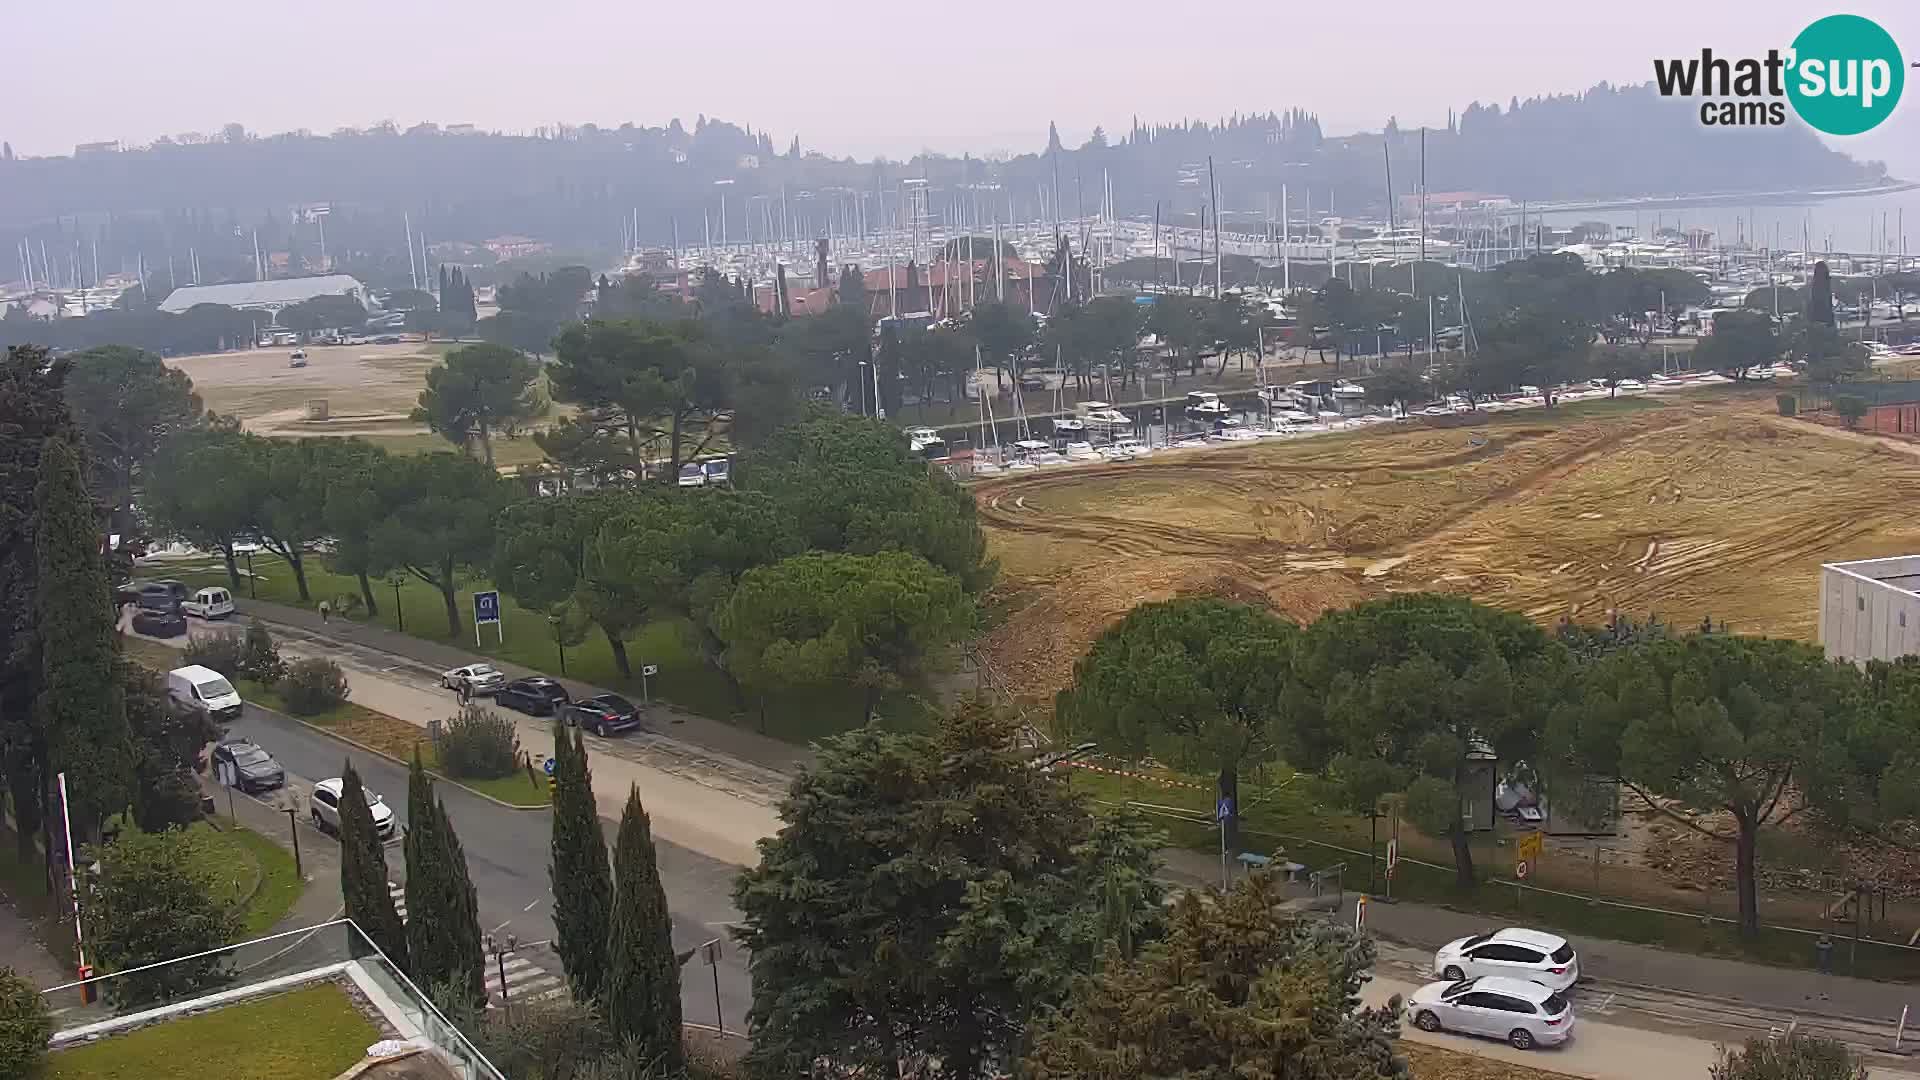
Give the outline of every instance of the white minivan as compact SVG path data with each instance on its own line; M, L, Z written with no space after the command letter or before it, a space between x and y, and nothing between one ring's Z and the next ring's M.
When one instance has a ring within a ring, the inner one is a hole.
M243 702L232 684L215 670L199 665L189 665L169 671L167 675L167 690L169 698L181 706L223 723L239 720L243 710Z
M233 614L236 609L231 595L227 589L222 587L209 587L198 590L182 603L182 610L187 614L211 620L225 618Z

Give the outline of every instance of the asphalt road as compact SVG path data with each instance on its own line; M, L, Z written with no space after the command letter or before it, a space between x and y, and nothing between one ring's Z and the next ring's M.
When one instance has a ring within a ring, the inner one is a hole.
M515 934L523 941L545 941L554 935L547 864L550 847L550 812L506 809L448 783L435 786L461 841L478 897L483 930ZM255 740L280 760L289 775L289 791L299 795L304 817L305 793L313 781L340 775L344 760L351 759L369 789L383 796L402 827L406 824L408 770L386 759L352 749L301 724L249 705L241 719L230 725L230 737ZM674 922L674 946L683 952L715 937L726 938L726 925L738 918L731 902L731 885L738 868L655 837L659 866ZM718 970L720 1004L729 1031L744 1027L750 987L744 953L727 940ZM713 974L696 955L683 970L683 1010L687 1021L708 1024L716 1022ZM388 847L388 870L395 881L402 881L403 859L398 844ZM561 969L556 955L543 952L536 961L556 973ZM610 843L617 824L602 821Z

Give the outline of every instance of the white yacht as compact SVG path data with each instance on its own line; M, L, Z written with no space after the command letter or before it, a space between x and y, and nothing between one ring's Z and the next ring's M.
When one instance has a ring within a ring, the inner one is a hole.
M1140 438L1129 436L1124 436L1113 440L1110 448L1127 454L1132 457L1143 457L1150 456L1153 451L1152 447Z
M941 458L947 456L948 444L933 427L911 427L904 430L911 450L915 454L931 459Z
M1058 436L1077 436L1084 433L1088 427L1085 420L1077 416L1057 416L1051 419L1051 425L1053 433Z
M1232 410L1221 401L1217 393L1203 391L1190 391L1186 396L1186 405L1185 410L1188 416L1203 420L1216 420L1225 418L1231 415Z
M1106 402L1089 400L1080 403L1077 407L1078 413L1086 428L1098 428L1131 427L1133 422L1131 417Z
M1080 461L1099 459L1100 455L1090 443L1085 441L1071 441L1066 443L1064 450L1065 455L1069 460Z

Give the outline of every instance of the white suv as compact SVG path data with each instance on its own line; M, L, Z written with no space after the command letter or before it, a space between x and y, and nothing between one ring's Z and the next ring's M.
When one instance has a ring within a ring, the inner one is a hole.
M317 782L310 797L310 812L315 825L323 831L337 833L340 827L339 807L343 784L341 778L332 778ZM377 836L383 842L391 839L395 831L395 815L384 803L383 797L363 788Z
M1564 990L1574 985L1579 976L1577 955L1568 941L1554 935L1520 928L1508 928L1458 939L1444 946L1436 953L1432 969L1434 976L1450 981L1486 976L1502 976L1532 981L1556 990Z
M1500 1039L1521 1050L1562 1044L1571 1036L1575 1015L1563 994L1534 982L1513 978L1487 977L1427 984L1411 995L1405 1010L1415 1026L1429 1033L1448 1030Z

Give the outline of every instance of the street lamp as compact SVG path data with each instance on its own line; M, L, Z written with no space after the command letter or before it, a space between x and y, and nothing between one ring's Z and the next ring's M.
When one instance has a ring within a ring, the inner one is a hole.
M389 583L392 587L394 592L394 609L396 617L398 631L404 633L404 611L401 601L401 589L405 579L401 572L395 571L389 576Z
M860 373L860 395L861 413L863 417L868 415L867 406L867 390L868 380L864 370ZM869 361L862 360L858 362L858 368L865 369L871 366Z
M253 561L254 549L250 546L246 551L249 591L249 599L257 599L257 589L256 585L257 579L254 572Z
M550 613L547 618L552 635L557 647L560 671L564 677L567 673L564 642L561 631L563 619L562 615L558 613Z

